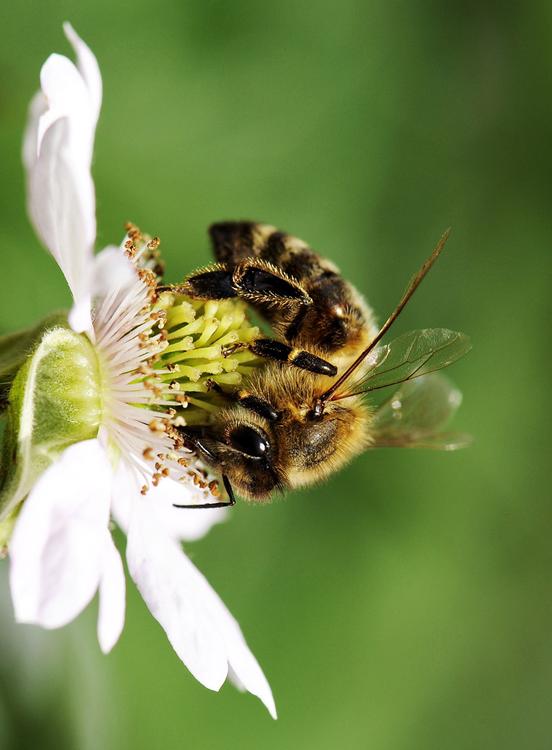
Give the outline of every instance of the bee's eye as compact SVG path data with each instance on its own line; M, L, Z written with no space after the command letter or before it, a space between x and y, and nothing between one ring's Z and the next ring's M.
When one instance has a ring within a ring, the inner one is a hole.
M246 426L241 426L234 429L230 435L230 443L233 448L250 456L257 457L262 457L266 456L269 450L269 443L266 437L253 428Z

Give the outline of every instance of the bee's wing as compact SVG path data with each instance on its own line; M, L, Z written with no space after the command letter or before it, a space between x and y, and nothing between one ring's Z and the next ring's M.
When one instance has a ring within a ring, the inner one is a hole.
M461 392L446 378L439 374L429 374L404 383L375 412L372 424L374 441L371 447L409 447L454 450L465 446L471 442L471 437L465 434L444 432L443 429L462 401Z
M351 383L344 392L334 395L335 400L358 394L366 393L390 386L400 384L447 367L468 352L471 347L470 339L465 334L444 329L425 329L408 332L387 344L376 349L368 356L366 362L368 369L359 379Z

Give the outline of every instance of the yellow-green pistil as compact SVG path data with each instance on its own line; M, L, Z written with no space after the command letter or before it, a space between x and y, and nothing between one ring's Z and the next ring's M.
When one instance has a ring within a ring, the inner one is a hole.
M247 345L259 335L259 328L251 324L247 317L247 305L241 300L204 301L191 299L173 292L163 292L154 306L154 312L160 313L164 321L164 333L166 345L152 369L154 373L163 372L158 376L164 384L168 384L174 399L180 406L173 407L188 425L208 421L208 414L221 406L221 399L213 383L226 390L237 386L261 364L261 360L248 350Z

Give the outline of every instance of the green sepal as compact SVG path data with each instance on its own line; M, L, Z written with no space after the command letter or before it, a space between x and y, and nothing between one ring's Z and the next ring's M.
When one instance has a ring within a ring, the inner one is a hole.
M33 338L29 331L27 340L30 345L9 390L0 467L0 523L6 520L28 493L42 472L70 445L96 436L101 418L101 382L95 350L87 337L71 330L64 318L58 317L57 324L43 325L34 330L39 334ZM18 356L13 338L13 343L5 346L5 367L14 366ZM20 345L24 339L21 334Z
M59 325L66 325L67 318L66 313L60 312L52 314L35 326L21 331L0 336L0 414L4 411L8 404L8 395L15 376L46 330L51 329Z
M20 506L10 512L4 520L0 524L0 560L6 556L8 549L8 543L11 537L19 511Z

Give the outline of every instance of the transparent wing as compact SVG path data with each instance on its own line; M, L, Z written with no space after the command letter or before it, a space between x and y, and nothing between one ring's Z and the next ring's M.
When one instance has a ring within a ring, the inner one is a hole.
M428 448L444 450L454 450L468 445L472 438L466 434L446 432L442 430L459 406L462 399L460 391L444 376L437 374L429 374L404 383L398 390L377 409L372 425L374 433L374 442L372 447L405 447Z
M372 391L392 385L396 385L447 367L468 352L471 347L470 339L465 334L444 329L423 329L407 333L385 345L377 348L367 358L368 371L359 379L347 386L345 391L335 396L336 400L349 396Z

